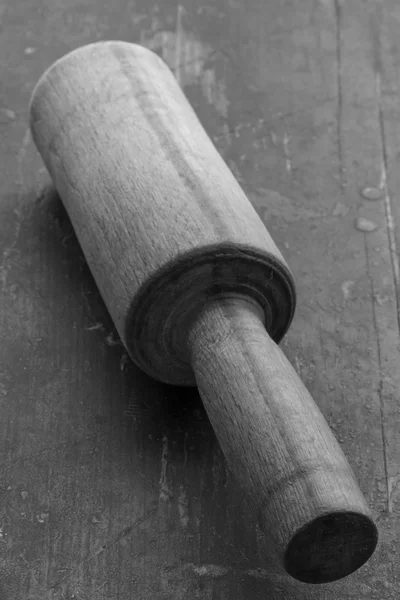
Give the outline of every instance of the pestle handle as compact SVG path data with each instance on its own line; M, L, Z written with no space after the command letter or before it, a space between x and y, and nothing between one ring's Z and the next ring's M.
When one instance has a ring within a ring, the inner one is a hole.
M227 296L209 303L200 314L189 335L191 361L201 397L228 464L242 487L251 497L262 531L274 545L278 559L288 573L298 580L310 583L326 583L349 575L367 561L374 551L377 541L377 530L348 462L319 409L286 357L265 330L262 311L256 304L240 297Z

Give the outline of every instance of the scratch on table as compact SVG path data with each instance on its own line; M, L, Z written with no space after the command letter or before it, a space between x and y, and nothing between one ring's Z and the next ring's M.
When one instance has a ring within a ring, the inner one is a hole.
M286 165L286 169L288 173L291 173L292 169L292 163L290 154L289 149L289 142L290 138L288 136L286 132L285 131L283 138L283 146L284 154Z
M388 160L386 148L386 144L384 124L384 120L381 97L381 77L380 72L376 72L376 90L378 113L379 125L381 141L381 149L382 155L380 188L383 192L383 196L385 209L386 224L393 276L395 285L398 325L400 334L400 276L399 259L396 241L395 224L393 213L393 202L388 189Z
M336 37L336 77L337 99L337 116L336 120L337 126L337 148L340 179L340 188L343 196L345 191L344 173L342 139L341 131L342 119L342 68L341 45L341 6L339 0L334 0Z
M230 575L241 579L244 577L249 577L260 580L268 580L277 582L281 580L287 582L287 576L278 574L275 571L256 567L254 568L245 569L235 568L228 565L211 564L202 564L196 565L192 563L188 563L183 566L183 570L189 570L201 578L211 578L216 579Z
M228 574L231 570L230 568L225 566L213 564L205 564L201 565L187 564L188 568L192 570L196 575L203 577L208 577L217 578Z
M89 598L91 598L96 594L108 584L109 584L109 580L106 580L103 584L98 587L90 594Z
M168 485L167 477L168 457L168 438L164 435L162 439L162 444L161 467L161 474L159 483L160 487L160 492L159 497L160 501L168 501L173 495L173 494Z
M97 556L105 550L107 550L117 542L131 534L135 530L146 521L156 514L157 510L156 508L153 508L144 515L138 518L132 523L126 526L102 546L99 550L92 554L84 560L87 562Z
M5 465L0 465L0 477L4 478L8 473L11 470L24 464L24 465L32 463L47 453L49 457L45 460L49 461L60 452L65 449L79 448L82 444L86 444L89 442L93 442L97 440L98 434L94 433L83 438L73 441L69 440L47 446L33 453L31 451L27 454L18 457L9 464Z
M91 553L81 561L78 572L74 578L74 573L69 570L61 579L51 586L51 590L62 588L67 580L71 585L73 580L73 586L78 586L84 578L84 569L87 564L94 559L107 550L108 550L119 541L129 535L143 523L156 514L157 509L153 508L144 515L125 527L109 540L104 543L95 551Z
M399 258L398 259L392 201L388 186L388 160L382 102L381 77L382 67L382 51L379 33L379 24L383 14L378 10L371 16L371 31L373 43L373 66L375 74L375 91L377 111L377 118L379 125L381 160L381 167L380 188L383 192L386 228L388 240L388 246L391 263L395 292L398 332L400 334L400 301L399 297L400 289ZM380 402L381 424L384 463L387 492L387 510L391 514L393 506L393 499L392 492L395 480L388 476L387 440L386 436L384 414L384 403L382 353L374 300L377 296L374 292L372 278L371 287L373 302L373 310L374 326L376 333L380 379L378 393Z
M86 331L92 331L102 329L104 329L104 327L102 323L98 323L98 322L90 326L86 327L85 328Z
M400 334L400 271L396 240L393 201L389 192L388 183L388 167L389 163L386 140L384 121L384 113L382 103L382 92L381 75L383 71L383 67L382 44L380 32L383 16L384 6L377 4L370 16L370 30L372 41L372 64L375 75L375 91L381 150L381 177L379 189L383 191L384 201L386 226L395 290L398 326Z
M364 241L367 266L367 275L370 282L372 305L372 309L373 325L375 333L377 348L377 356L379 368L379 382L377 392L379 400L380 410L381 432L383 452L383 458L387 498L387 506L388 512L390 507L390 496L388 470L387 448L387 444L385 428L384 410L383 379L382 352L381 343L379 333L378 321L376 311L376 300L375 302L376 293L374 287L374 282L370 272L370 264L368 252L365 241Z

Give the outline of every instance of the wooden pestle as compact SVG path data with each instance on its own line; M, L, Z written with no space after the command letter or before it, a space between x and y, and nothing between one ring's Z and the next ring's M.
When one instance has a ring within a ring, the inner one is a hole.
M273 544L278 561L291 576L304 582L325 583L347 576L369 560L377 544L377 530L349 464L316 404L278 345L291 323L295 306L295 286L289 268L248 199L205 132L168 67L154 52L134 44L109 40L88 45L67 54L48 69L37 83L30 104L30 122L33 138L65 206L96 282L131 359L150 376L169 384L197 387L228 464L249 499L264 533Z

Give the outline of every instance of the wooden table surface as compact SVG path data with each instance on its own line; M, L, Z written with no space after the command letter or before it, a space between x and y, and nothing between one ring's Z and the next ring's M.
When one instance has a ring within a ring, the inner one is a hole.
M399 260L396 241L400 188L400 5L398 0L246 0L162 1L144 0L0 0L0 600L254 600L261 599L382 600L400 597L400 435ZM128 360L89 272L69 222L29 135L27 110L30 95L39 76L55 60L76 47L101 39L119 39L147 45L168 62L207 130L258 211L293 270L298 288L298 313L282 346L338 437L378 521L381 542L372 560L354 575L332 585L306 586L275 572L268 543L248 517L246 506L229 474L196 390L168 387L149 379ZM273 203L266 205L266 189L273 189Z

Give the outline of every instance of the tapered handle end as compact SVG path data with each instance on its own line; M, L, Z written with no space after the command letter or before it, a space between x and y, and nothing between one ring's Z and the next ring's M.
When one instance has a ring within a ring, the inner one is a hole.
M362 566L374 552L378 537L377 529L349 464L320 411L287 359L265 330L261 310L255 303L233 295L226 295L208 304L198 318L189 335L191 359L201 397L230 468L256 510L261 529L274 548L280 565L294 578L303 582L318 584L331 582L347 576Z

